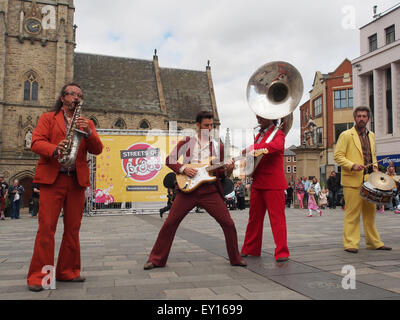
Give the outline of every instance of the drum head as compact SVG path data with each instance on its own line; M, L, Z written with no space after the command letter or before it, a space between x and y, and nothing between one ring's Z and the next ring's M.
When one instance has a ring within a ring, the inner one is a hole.
M234 185L233 181L228 178L225 178L221 180L221 183L224 195L228 195L230 193L234 190Z
M176 180L176 174L174 172L170 172L164 177L163 184L165 188L171 188L171 189L175 188Z

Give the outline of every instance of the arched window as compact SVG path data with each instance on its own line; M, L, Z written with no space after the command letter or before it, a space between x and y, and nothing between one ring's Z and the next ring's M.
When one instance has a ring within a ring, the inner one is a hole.
M26 77L24 84L24 101L37 101L38 99L38 91L39 87L38 82L34 73L33 72L29 72Z
M99 128L99 123L97 119L93 116L90 116L89 118L94 124L95 128Z
M121 118L118 118L114 124L113 128L114 127L115 128L122 129L126 129L126 125L125 121Z
M148 121L146 120L142 120L140 123L139 128L143 130L145 130L150 129L150 125Z

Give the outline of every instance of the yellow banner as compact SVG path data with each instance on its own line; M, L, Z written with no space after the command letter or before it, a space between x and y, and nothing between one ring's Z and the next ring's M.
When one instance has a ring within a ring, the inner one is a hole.
M115 202L167 202L167 190L163 185L164 177L171 171L165 164L165 159L171 151L176 145L179 138L175 136L150 136L128 135L105 135L99 134L104 147L102 154L96 157L96 203L100 203L109 204Z

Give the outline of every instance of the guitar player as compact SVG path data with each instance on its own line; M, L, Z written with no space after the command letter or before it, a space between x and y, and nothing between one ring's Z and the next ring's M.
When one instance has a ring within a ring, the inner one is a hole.
M217 179L215 182L203 184L196 189L189 193L184 193L178 189L176 196L167 218L162 227L148 259L144 266L145 271L157 267L165 267L176 231L180 223L187 214L196 206L200 206L206 210L220 225L224 233L229 260L232 266L246 266L247 264L239 254L236 228L228 210L225 204L220 179L231 174L234 167L234 163L230 162L215 172ZM166 159L166 165L178 174L184 174L192 178L196 175L197 169L184 165L188 164L199 163L210 164L209 162L211 157L216 157L215 161L220 162L224 161L224 147L221 141L216 141L212 139L212 132L214 124L213 117L213 113L202 111L196 117L196 124L197 134L192 137L187 137L180 141L171 153ZM177 162L183 156L182 163Z
M274 255L277 262L283 262L288 260L289 254L289 250L287 244L287 234L285 212L285 196L284 192L288 187L284 172L283 162L285 139L285 135L282 130L278 130L271 142L267 143L266 141L273 131L275 127L274 121L262 118L257 115L257 119L260 126L260 131L255 140L255 144L247 148L243 152L244 154L261 149L266 149L268 153L263 155L258 165L252 175L253 179L251 187L249 218L243 246L241 252L242 256L260 256L262 244L263 224L266 211L267 210L276 247Z

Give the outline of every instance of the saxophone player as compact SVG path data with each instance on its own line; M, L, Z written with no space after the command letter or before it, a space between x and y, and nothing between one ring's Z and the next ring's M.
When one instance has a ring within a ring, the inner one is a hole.
M85 188L90 185L89 170L87 159L87 152L97 155L102 152L103 146L92 121L79 116L75 119L76 128L83 132L83 138L79 140L75 161L67 167L60 164L59 157L63 154L68 154L66 136L69 128L73 123L75 109L80 105L83 98L81 88L76 83L69 83L62 88L60 96L57 101L54 110L46 113L41 116L33 133L31 150L40 156L35 172L34 183L40 184L41 196L40 196L38 220L39 224L32 258L27 278L28 289L35 292L43 290L48 284L44 281L47 276L47 272L43 272L44 267L54 266L54 236L61 209L64 209L64 232L55 270L55 277L57 281L83 282L85 278L81 276L79 232L85 199Z

